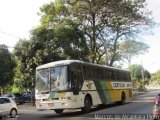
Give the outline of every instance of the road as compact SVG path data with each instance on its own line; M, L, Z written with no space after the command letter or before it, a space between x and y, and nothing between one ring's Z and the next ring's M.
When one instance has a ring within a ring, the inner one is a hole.
M153 90L146 93L135 98L131 101L127 101L127 103L123 105L115 105L115 104L103 106L104 107L93 108L90 113L83 113L79 110L68 110L64 111L64 113L60 115L58 115L53 111L50 110L48 111L24 110L19 110L19 114L16 120L57 120L55 119L62 120L82 120L86 119L84 120L90 119L88 120L95 119L108 119L108 120L112 119L116 117L116 119L126 119L130 120L139 119L139 120L144 119L152 119L152 115L151 117L153 106L153 102L156 95L158 94L159 90Z

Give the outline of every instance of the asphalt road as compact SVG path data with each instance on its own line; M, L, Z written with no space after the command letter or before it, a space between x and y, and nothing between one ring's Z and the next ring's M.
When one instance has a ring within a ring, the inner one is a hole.
M114 119L121 120L119 119L128 120L139 120L146 119L150 120L152 119L152 115L153 103L155 97L160 91L160 90L152 90L135 98L131 101L127 101L127 103L123 105L114 105L116 104L108 105L96 108L93 108L90 113L83 113L79 110L68 110L64 111L64 113L60 115L57 115L54 111L48 110L50 111L37 111L33 109L31 110L19 110L19 114L15 120L57 120L55 119L62 120L84 120L90 119L88 120L95 119L100 119L109 120ZM13 118L12 120L14 120Z

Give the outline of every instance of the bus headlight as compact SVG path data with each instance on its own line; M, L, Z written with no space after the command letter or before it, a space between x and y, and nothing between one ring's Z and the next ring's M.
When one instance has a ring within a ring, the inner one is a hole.
M67 106L69 104L66 103L62 103L63 106Z

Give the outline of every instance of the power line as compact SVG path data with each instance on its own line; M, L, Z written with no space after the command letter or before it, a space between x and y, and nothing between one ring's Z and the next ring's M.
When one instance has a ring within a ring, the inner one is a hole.
M21 38L17 36L6 32L4 32L0 30L0 34L1 33L8 36L20 39Z

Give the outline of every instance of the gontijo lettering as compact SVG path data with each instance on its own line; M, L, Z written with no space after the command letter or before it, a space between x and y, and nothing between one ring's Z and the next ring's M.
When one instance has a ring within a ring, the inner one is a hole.
M128 82L113 82L111 83L114 90L115 89L123 89L121 88L126 89L133 87L132 86L132 84Z

